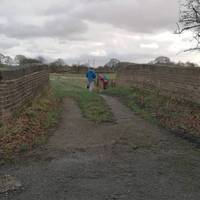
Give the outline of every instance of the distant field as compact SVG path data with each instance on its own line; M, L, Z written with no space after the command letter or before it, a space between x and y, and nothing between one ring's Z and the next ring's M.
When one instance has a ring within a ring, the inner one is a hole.
M0 64L0 69L6 68L6 65L2 64Z
M86 81L85 74L71 73L65 73L63 74L52 74L51 77L56 76L54 77L59 76L63 76L69 79L76 79L82 82L83 84L82 80L83 82L83 78L85 82ZM108 77L112 80L116 79L116 73L106 73Z
M89 92L86 88L87 82L84 74L52 74L50 78L52 87L54 92L57 97L61 98L66 97L70 97L77 101L78 104L82 112L83 116L93 121L98 123L103 122L112 121L112 114L109 107L106 104L103 98L97 93L93 92Z

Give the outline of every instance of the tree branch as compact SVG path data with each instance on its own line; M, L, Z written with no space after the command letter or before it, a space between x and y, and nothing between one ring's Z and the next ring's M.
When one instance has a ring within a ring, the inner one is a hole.
M183 51L183 52L196 51L198 51L196 50L200 51L200 47L194 47L196 48L191 48Z
M179 29L178 35L179 34L180 34L184 32L185 31L196 28L200 27L200 24L196 24L198 25L194 25L182 28L183 29ZM179 27L180 28L180 24Z

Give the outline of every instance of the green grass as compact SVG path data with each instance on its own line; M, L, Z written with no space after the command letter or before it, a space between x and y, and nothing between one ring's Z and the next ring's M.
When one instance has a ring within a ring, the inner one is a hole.
M74 99L78 104L84 117L85 117L97 123L112 121L113 117L109 107L107 105L102 97L98 94L94 92L89 92L86 88L86 80L84 76L85 75L77 74L71 74L59 75L53 74L55 75L51 75L51 84L56 97L60 98L69 97Z
M54 111L50 111L47 113L47 117L45 123L45 128L49 128L54 127L57 123L59 117L60 111L58 111L52 110Z
M29 146L29 145L25 143L21 143L23 144L20 144L20 152L26 152L28 150Z
M108 95L119 97L124 104L126 105L137 114L141 115L144 118L153 123L156 123L156 120L154 116L154 109L152 109L152 105L151 103L156 100L155 99L154 95L149 93L135 88L121 87L117 87L113 88L108 88L104 93Z
M0 69L5 69L7 66L3 64L0 63Z
M117 87L115 88L108 88L104 93L108 95L115 96L119 97L123 103L133 110L137 114L141 116L150 122L158 124L171 130L180 132L189 133L193 135L200 136L200 106L193 103L188 102L184 101L181 102L176 99L168 97L165 97L159 94L158 91L148 91L140 89L135 88L123 87Z

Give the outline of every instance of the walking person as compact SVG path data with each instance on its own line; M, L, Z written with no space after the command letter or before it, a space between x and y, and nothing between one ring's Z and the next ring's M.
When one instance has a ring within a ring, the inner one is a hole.
M99 74L98 79L98 84L100 91L107 89L107 87L109 83L109 79L108 75L104 74Z
M87 72L86 74L87 82L88 80L87 87L89 90L90 91L92 92L94 89L94 84L95 86L94 82L96 78L96 74L94 70L90 67Z

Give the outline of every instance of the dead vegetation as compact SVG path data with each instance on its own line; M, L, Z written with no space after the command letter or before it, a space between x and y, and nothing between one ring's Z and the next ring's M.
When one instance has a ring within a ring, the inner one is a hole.
M151 122L156 123L172 131L180 134L185 137L189 137L200 138L200 105L193 103L189 103L191 102L177 100L176 98L171 97L167 97L160 95L155 91L149 92L151 91L146 91L141 89L124 87L117 87L115 88L111 88L106 91L106 95L107 94L119 97L122 101L136 113L140 115L144 118Z
M42 95L34 99L32 103L14 116L13 118L1 125L0 130L0 159L10 159L17 154L24 151L31 150L35 146L42 144L46 141L48 133L48 129L54 125L57 121L59 115L59 111L58 107L59 103L58 98L57 100L50 89L44 91Z

